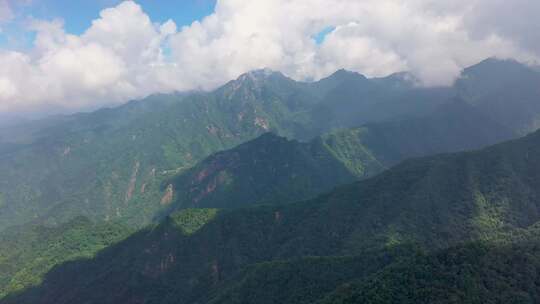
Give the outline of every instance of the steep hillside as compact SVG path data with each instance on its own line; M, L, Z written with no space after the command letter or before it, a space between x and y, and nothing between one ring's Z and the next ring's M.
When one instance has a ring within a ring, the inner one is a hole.
M109 220L120 219L132 225L144 225L169 206L171 191L162 183L190 168L213 153L234 147L270 131L289 138L307 140L339 127L357 127L370 122L361 144L368 147L367 155L372 155L385 167L407 157L479 147L509 137L508 133L523 133L534 128L537 72L513 62L520 68L508 69L514 77L501 77L482 68L483 64L469 68L454 88L418 88L412 75L401 73L382 78L369 79L357 73L339 71L329 77L313 83L296 82L279 73L263 70L247 73L212 92L157 95L116 108L81 114L54 117L13 127L0 128L0 229L31 221L58 224L82 214L93 220ZM430 122L410 122L414 118L425 117L440 109L457 91L478 110L476 114L490 117L494 132L486 132L490 127L483 127L464 142L460 135L478 127L471 114L459 119L456 128L462 128L448 139L444 138L452 120L435 115ZM515 78L525 79L526 90L510 81ZM518 89L520 98L506 94ZM378 126L393 121L395 127ZM501 128L511 130L503 136ZM510 106L508 100L517 102ZM441 124L435 125L440 118Z
M433 252L427 252L414 247L394 248L383 253L350 257L315 257L260 263L248 267L235 278L219 288L219 290L207 303L288 303L292 304L311 303L329 304L362 303L378 304L383 303L535 303L540 300L539 274L540 268L540 239L537 234L533 237L526 237L513 243L473 242Z
M178 176L172 183L170 187L176 189L175 194L177 201L174 208L197 207L207 207L230 208L259 203L282 201L292 201L306 199L331 189L337 185L353 182L357 177L327 150L323 147L284 138L268 133L254 140L227 151L217 153L209 157L187 172ZM376 170L381 171L383 167Z
M411 258L402 260L389 265L361 279L348 281L316 303L322 304L373 303L381 304L388 303L494 303L538 303L540 299L540 238L536 238L527 242L505 245L485 243L471 243L429 254L421 253Z
M3 143L0 148L0 192L3 198L3 204L0 208L0 229L37 218L52 223L62 222L78 215L85 215L96 220L121 218L131 223L147 223L162 207L162 194L160 186L162 180L190 167L211 153L234 146L272 130L283 135L302 137L303 127L307 118L303 114L315 100L298 83L280 74L266 71L256 71L243 75L212 93L194 93L186 95L157 95L117 108L100 110L93 113L51 118L15 128L2 129L0 133Z
M35 225L29 225L10 228L0 234L0 298L6 295L40 283L43 276L56 265L72 260L92 257L99 251L113 244L130 235L134 230L117 223L95 224L85 218L79 217L57 227L46 227Z
M471 106L461 101L453 101L438 108L427 116L392 122L369 124L359 128L335 131L316 138L307 143L285 139L269 133L235 148L214 154L166 183L166 190L173 194L175 203L172 208L200 207L229 208L257 204L303 200L328 191L336 186L373 176L407 158L479 148L514 137L512 133L482 115Z
M490 118L472 106L459 99L454 100L439 106L433 111L426 115L417 118L367 124L359 129L363 143L379 161L387 166L393 165L408 158L425 156L440 153L475 149L496 143L516 137L515 133Z
M62 222L78 215L85 215L97 220L121 218L131 223L143 224L149 222L156 212L162 208L162 194L159 187L162 180L190 167L211 153L234 146L271 130L286 135L293 136L301 131L294 115L305 110L311 100L303 99L295 87L296 82L277 73L251 72L211 93L194 93L187 96L179 95L159 95L118 108L102 110L92 113L57 118L16 130L19 137L7 148L0 150L0 190L5 200L0 213L0 229L37 218L52 223ZM8 135L16 132L7 130Z
M174 218L169 218L157 227L136 234L117 245L108 248L93 259L68 263L49 273L41 287L30 290L4 303L166 303L178 301L185 303L207 303L209 295L221 295L223 285L234 289L236 282L242 282L241 272L258 263L311 256L356 256L363 259L395 249L413 247L428 254L471 241L481 241L496 245L519 240L519 236L536 230L535 225L540 219L540 132L527 137L473 152L450 154L407 161L373 178L334 190L313 200L291 205L259 207L222 212L197 231L187 234L174 224ZM341 284L343 280L330 278L328 290ZM456 260L456 267L465 267L470 259ZM512 282L502 277L495 279L505 283ZM379 285L392 290L396 285ZM420 258L419 270L426 262ZM408 253L398 255L408 259ZM429 257L426 266L433 264ZM279 271L276 283L281 282ZM476 253L466 255L474 259ZM395 261L382 259L388 264ZM377 282L379 273L372 278Z
M341 70L317 83L326 90L318 90L323 100L311 110L311 114L317 122L316 129L325 132L336 127L355 127L372 122L386 121L398 118L402 119L424 115L432 111L438 106L446 102L455 95L454 89L449 87L431 88L424 88L416 87L408 74L394 74L384 78L369 79L360 74L343 70Z
M353 97L368 100L371 108L343 112L349 114L359 113L376 121L405 115L404 108L412 115L421 112L419 107L399 106L401 97L417 89L396 86L395 80L386 82L380 79L370 80L356 74L342 71L318 82L310 83L297 82L277 72L261 70L247 73L212 92L206 93L168 94L156 95L115 108L80 114L53 117L18 126L0 129L0 191L4 198L4 205L0 207L0 229L36 219L50 223L61 223L81 214L95 220L121 219L133 224L147 223L161 210L168 194L160 188L162 181L191 167L212 153L233 147L269 131L292 138L309 139L332 127L341 126L342 117L333 114L344 110ZM426 108L445 101L438 95L422 101ZM383 95L371 95L373 89ZM357 119L353 123L360 123L366 119ZM378 111L384 115L374 115Z

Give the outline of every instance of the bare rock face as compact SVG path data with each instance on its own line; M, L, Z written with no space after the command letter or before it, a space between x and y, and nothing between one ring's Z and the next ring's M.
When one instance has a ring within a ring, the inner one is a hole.
M173 186L172 184L169 184L166 189L165 193L161 200L161 204L163 205L167 205L171 203L172 202L174 193Z
M140 167L140 163L141 162L137 161L134 166L132 174L130 178L129 184L125 195L125 203L128 203L131 199L133 195L134 190L136 185L138 172Z

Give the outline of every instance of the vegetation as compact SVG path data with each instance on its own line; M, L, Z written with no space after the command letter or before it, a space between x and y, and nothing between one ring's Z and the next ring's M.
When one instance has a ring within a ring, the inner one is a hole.
M323 94L345 80L335 76L335 81L308 84L294 81L278 73L255 71L246 74L214 91L207 93L156 95L113 109L104 109L92 113L53 118L28 124L20 128L15 127L0 129L0 192L4 193L5 203L0 212L0 229L37 219L52 224L63 223L81 214L95 221L108 220L121 220L133 226L141 227L151 222L163 209L162 198L166 187L161 184L169 178L190 168L213 153L234 147L269 131L288 137L306 139L319 134L320 117L314 111L315 105L322 102ZM378 91L389 91L381 87ZM387 102L397 101L397 97Z
M294 204L266 206L225 211L209 217L207 211L181 217L201 216L206 225L189 234L170 217L156 227L138 232L125 240L102 251L95 258L66 263L48 273L42 285L5 299L3 303L114 303L123 302L166 303L178 301L185 303L212 303L247 302L278 303L282 301L303 303L301 299L353 302L364 299L377 303L396 303L403 299L448 299L480 299L501 284L507 284L501 295L488 298L495 302L532 289L520 270L508 276L504 272L516 267L536 269L535 249L538 240L540 165L540 132L524 138L477 151L443 155L407 161L373 178L336 189L315 199ZM268 296L272 291L278 290L288 281L295 287L293 292ZM484 278L493 277L493 287L483 288ZM518 245L514 255L506 255L507 249ZM419 288L402 288L404 282ZM531 301L537 299L530 293Z
M522 102L506 112L502 105L492 106L488 102L495 93L510 101L508 86L523 77L529 89L538 73L524 66L512 69L512 78L495 72L519 64L491 60L464 71L464 77L452 88L425 89L414 87L413 77L402 73L383 78L368 79L357 73L339 71L329 77L313 83L296 82L278 73L263 71L250 72L212 92L202 93L156 95L115 108L27 123L22 126L0 128L0 191L3 195L3 204L0 208L0 230L37 219L52 224L64 223L77 216L83 215L95 221L120 220L136 227L144 227L169 208L165 182L191 168L213 153L235 147L270 131L282 136L299 140L309 140L336 128L365 126L363 130L351 135L330 135L337 140L323 139L326 148L356 176L367 177L406 158L479 147L506 139L534 129L537 109L531 106L537 98L537 92L531 89L523 90ZM283 194L255 199L259 201L278 199L295 192L284 189ZM449 98L456 95L476 108L454 102L447 106ZM310 181L301 181L299 187L309 188ZM236 176L224 175L223 180L236 180ZM511 111L518 111L528 115L510 115ZM315 191L303 190L309 197ZM508 121L515 116L515 122Z
M342 285L318 303L325 304L366 303L503 303L537 303L540 299L540 282L538 274L540 270L540 263L539 240L537 239L529 243L521 243L504 246L481 243L474 243L451 248L431 254L421 254L390 265L377 272L358 281L352 281Z
M43 276L55 266L65 262L82 258L91 258L99 251L115 243L128 236L133 231L120 224L110 223L97 225L82 217L78 217L63 225L56 227L46 227L38 225L31 225L12 228L0 234L0 281L0 297L23 289L31 286L41 284Z
M194 233L215 217L218 213L218 209L185 209L173 213L169 216L172 221L177 228L182 230L185 235L190 235Z
M116 243L129 236L134 231L119 223L93 223L85 217L78 217L57 227L47 227L40 225L31 225L13 228L0 234L0 269L2 274L0 278L0 298L5 296L42 283L43 276L56 266L66 262L93 258L100 251ZM218 209L185 209L171 214L169 218L170 224L180 231L183 235L191 235L215 217L218 213Z
M191 169L181 174L171 181L175 189L177 201L171 208L202 207L232 208L255 204L301 200L313 197L338 185L354 181L357 177L322 146L308 143L302 143L268 133L256 139L232 149L212 155Z
M176 203L171 206L172 209L194 207L232 208L255 204L282 203L308 199L328 191L337 186L373 176L405 159L439 153L471 149L502 141L512 137L512 133L482 115L462 101L454 101L439 107L429 116L399 121L365 125L359 128L337 130L318 137L306 143L290 140L268 133L232 149L213 154L192 168L180 173L170 181L175 191Z
M540 133L473 152L469 150L507 140L537 127L538 72L511 61L488 60L466 70L453 88L419 89L405 73L371 79L344 70L315 83L298 83L278 73L259 71L248 73L210 93L156 95L118 108L28 123L22 129L0 128L0 303L372 303L538 303L540 192ZM511 109L503 102L517 98ZM463 150L468 152L434 155Z

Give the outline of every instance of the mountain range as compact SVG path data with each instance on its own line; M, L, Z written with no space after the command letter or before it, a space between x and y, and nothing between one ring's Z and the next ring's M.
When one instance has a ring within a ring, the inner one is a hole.
M539 296L524 274L534 275L539 265L535 256L537 249L538 196L540 134L535 133L519 138L536 129L540 120L540 72L512 60L489 59L466 69L451 87L423 88L410 73L399 73L381 78L367 78L357 73L341 70L316 82L299 82L267 69L249 72L211 92L158 94L115 108L8 125L0 128L0 303L409 303L502 302L515 298L525 303L535 303ZM464 272L468 281L460 282Z
M206 209L185 209L174 212L159 224L142 230L100 252L96 257L68 262L48 273L42 285L5 299L6 303L309 303L320 301L324 303L397 303L404 298L411 303L444 303L448 300L483 299L483 294L496 303L517 295L527 303L539 300L535 292L524 294L535 285L530 281L540 270L537 257L540 177L540 132L525 137L476 151L432 156L406 161L372 178L336 188L331 192L303 202L226 210ZM291 292L276 292L287 285Z
M95 220L119 219L140 227L152 222L153 218L165 208L163 181L183 172L213 153L230 148L270 131L289 138L306 141L340 127L361 127L366 124L372 124L371 129L386 129L378 132L397 132L405 123L412 134L388 135L403 136L402 146L418 137L415 127L424 130L423 124L436 122L451 99L456 97L472 107L483 119L469 119L469 130L478 128L486 130L482 135L475 134L459 143L461 135L469 135L461 124L452 125L450 118L435 128L442 132L448 127L463 127L462 133L456 132L454 142L442 143L446 138L432 134L427 147L410 145L416 152L390 156L390 160L382 162L384 167L407 157L478 147L524 133L523 125L534 126L536 118L526 102L512 108L532 115L515 117L516 122L511 124L503 117L477 106L488 102L481 102L469 92L486 90L490 85L495 93L519 77L506 77L504 73L494 74L487 66L506 70L505 66L516 66L515 72L531 83L538 73L516 62L490 59L464 71L463 75L454 87L437 89L415 87L407 76L394 75L384 78L369 79L359 74L341 70L326 78L314 83L297 82L278 72L263 70L247 73L212 92L163 95L154 95L140 101L134 101L118 108L105 109L95 112L56 117L25 124L21 127L4 128L0 133L0 229L32 221L54 224L62 223L81 214ZM480 81L468 74L483 74L491 81ZM532 101L540 92L529 91ZM389 153L385 147L375 153ZM381 139L376 139L375 146L383 144ZM488 119L492 120L480 127ZM414 120L423 117L424 121Z
M176 202L172 208L232 208L255 204L302 200L328 191L337 186L373 176L405 159L441 153L468 150L485 146L513 138L514 134L477 111L471 106L462 101L454 100L440 106L428 116L395 121L367 124L361 127L334 131L317 137L306 143L284 138L268 133L230 150L219 152L208 157L192 168L174 177L169 183L170 189L175 189Z

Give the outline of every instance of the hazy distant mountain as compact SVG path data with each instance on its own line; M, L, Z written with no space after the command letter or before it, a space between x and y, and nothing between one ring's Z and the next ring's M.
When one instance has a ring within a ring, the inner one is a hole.
M455 85L456 89L461 96L494 120L520 134L526 134L540 128L540 73L532 68L512 60L487 59L478 64L464 70Z
M459 99L455 99L439 106L429 114L415 118L367 124L359 129L363 132L362 142L380 162L390 166L408 158L426 156L441 153L475 149L516 137L515 133L490 118L474 107Z
M324 80L328 82L333 79L343 79L343 81L323 95L323 101L312 110L316 119L322 123L318 126L324 130L339 127L355 127L366 123L392 120L396 118L404 119L404 118L424 115L432 111L439 105L451 99L455 94L452 88L420 88L414 86L412 78L405 75L410 74L396 74L383 78L368 79L359 74L345 71L339 71Z
M6 127L15 125L27 122L27 120L21 117L14 115L16 116L4 114L0 114L0 127Z

